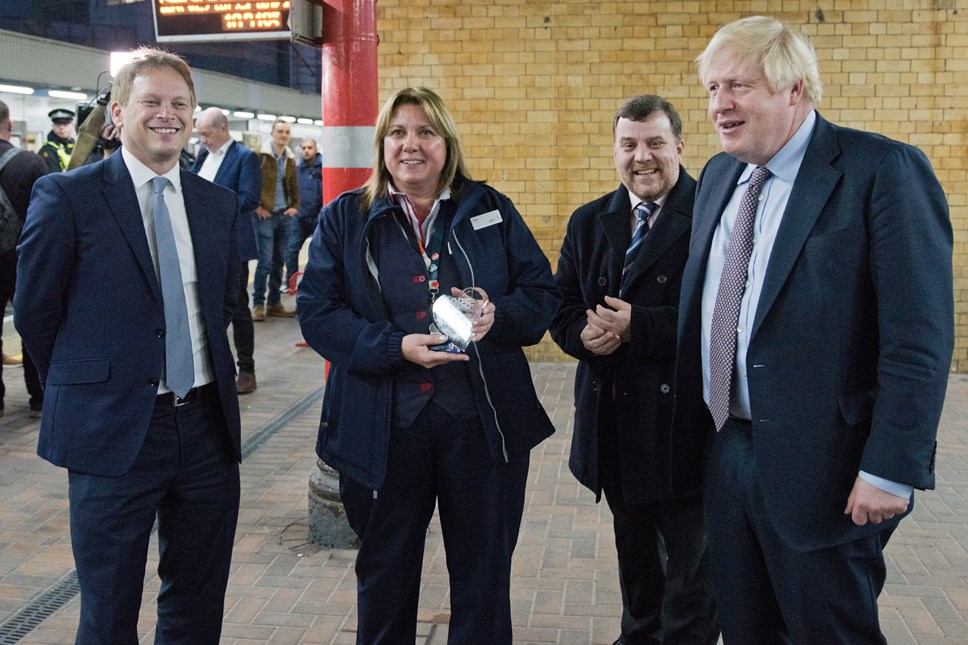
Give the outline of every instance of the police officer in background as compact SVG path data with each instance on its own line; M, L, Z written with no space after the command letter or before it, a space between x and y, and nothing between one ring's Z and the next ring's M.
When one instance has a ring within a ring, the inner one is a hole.
M74 111L62 108L58 108L50 111L48 115L52 122L52 128L47 137L47 142L39 151L40 156L44 158L50 172L60 172L66 169L74 147L75 141L73 137L73 131Z

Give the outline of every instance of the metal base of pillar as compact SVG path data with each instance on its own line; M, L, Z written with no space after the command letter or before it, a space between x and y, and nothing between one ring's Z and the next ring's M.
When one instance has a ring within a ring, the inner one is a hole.
M308 513L308 542L324 548L354 549L359 547L359 539L350 527L346 519L344 510L339 498L338 474L321 460L317 460L317 464L309 479Z

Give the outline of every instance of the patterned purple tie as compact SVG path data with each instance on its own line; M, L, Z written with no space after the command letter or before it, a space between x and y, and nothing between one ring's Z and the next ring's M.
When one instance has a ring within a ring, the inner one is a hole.
M652 215L657 209L658 205L652 202L646 203L641 201L636 207L634 211L637 220L630 244L626 251L625 256L622 277L619 294L621 298L626 288L626 276L641 244L650 229L649 220Z
M735 364L737 327L742 300L748 278L748 269L753 243L753 228L761 187L772 174L766 167L758 166L754 170L742 197L727 249L719 286L716 297L711 326L709 355L710 383L710 397L709 406L717 431L721 430L729 415L732 378Z

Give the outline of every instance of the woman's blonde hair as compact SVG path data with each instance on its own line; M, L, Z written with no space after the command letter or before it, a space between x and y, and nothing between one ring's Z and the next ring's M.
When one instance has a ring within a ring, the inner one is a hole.
M364 213L368 212L375 200L388 195L391 176L386 166L383 142L389 131L392 117L401 105L411 104L420 107L425 113L434 131L445 139L447 155L437 186L437 195L452 184L457 174L469 179L456 126L442 99L433 90L423 87L411 87L399 90L389 97L381 109L376 120L374 138L374 165L369 179L363 186L363 195L361 199L361 209Z

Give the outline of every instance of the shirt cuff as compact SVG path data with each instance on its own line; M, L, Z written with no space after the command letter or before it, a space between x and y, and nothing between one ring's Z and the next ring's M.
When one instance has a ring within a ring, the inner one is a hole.
M866 482L879 489L896 496L909 500L913 492L913 486L895 482L870 474L864 471L860 471L858 476Z

